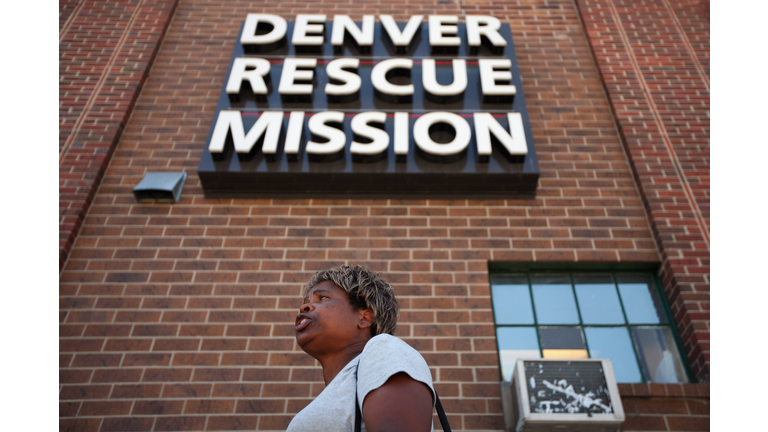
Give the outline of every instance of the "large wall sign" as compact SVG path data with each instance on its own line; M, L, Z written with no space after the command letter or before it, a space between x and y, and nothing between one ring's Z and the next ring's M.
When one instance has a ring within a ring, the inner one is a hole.
M358 24L345 15L336 15L328 22L325 15L297 15L293 23L275 15L249 14L241 27L198 171L206 197L249 196L448 196L461 197L531 195L535 193L539 169L509 26L490 16L467 16L463 23L455 16L412 16L408 23L395 23L391 16L366 16Z

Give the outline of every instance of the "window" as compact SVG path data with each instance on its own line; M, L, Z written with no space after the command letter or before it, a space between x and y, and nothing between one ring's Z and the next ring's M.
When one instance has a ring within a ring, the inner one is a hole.
M680 344L670 320L668 310L656 286L655 279L651 273L551 273L528 271L491 274L492 299L502 376L506 380L510 379L516 358L610 358L618 382L652 382L663 383L688 382L688 372L680 354Z

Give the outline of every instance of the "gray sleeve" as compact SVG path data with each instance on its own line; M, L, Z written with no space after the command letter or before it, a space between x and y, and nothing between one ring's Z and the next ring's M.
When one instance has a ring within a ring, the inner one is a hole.
M427 385L432 393L432 401L434 407L435 395L430 370L425 360L417 351L401 340L388 334L383 334L372 338L366 345L359 361L357 390L358 394L358 402L362 411L363 403L367 394L383 385L392 376L400 372L405 372L413 379Z

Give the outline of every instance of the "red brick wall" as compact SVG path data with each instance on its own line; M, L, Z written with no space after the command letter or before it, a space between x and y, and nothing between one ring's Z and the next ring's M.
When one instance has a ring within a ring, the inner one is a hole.
M709 384L618 384L626 419L623 427L623 431L708 431L710 422Z
M79 9L84 2L75 0L65 0L59 2L59 26L60 36L63 29L63 27L68 24L72 20L70 18L77 15L76 11Z
M59 168L59 253L61 270L74 243L111 155L120 137L151 66L178 0L146 0L92 1L82 0L78 2L60 2L59 69Z
M403 310L397 334L420 350L431 366L437 388L455 430L502 430L503 424L499 394L499 374L487 273L489 261L612 262L670 262L666 233L647 221L656 208L640 195L642 180L627 158L625 134L617 134L610 98L606 97L576 5L571 1L491 2L415 1L319 2L279 2L264 8L250 2L181 1L170 17L174 2L83 3L62 30L62 171L63 232L72 247L60 278L60 426L62 430L282 430L293 415L323 389L319 368L293 342L291 322L298 304L299 287L317 269L345 262L362 263L382 272L397 286ZM196 171L240 23L248 12L276 13L290 18L299 12L394 14L399 21L415 13L493 14L511 25L542 174L535 200L432 200L204 199ZM650 413L640 401L673 400L675 390L645 395L623 385L621 393L629 396L627 430L703 430L701 420L683 428L675 418L704 416L698 404L709 399L697 384L694 393L684 393L687 412ZM136 203L130 191L146 171L187 171L183 199L175 205ZM136 72L119 80L136 103L121 102L116 112L100 117L93 81L109 82L117 65L136 67ZM123 35L123 48L114 57L109 49L78 60L79 43L98 32L84 26L102 13L108 15L101 24L118 42ZM142 45L148 55L129 60L125 44L139 34L125 29L144 20L153 39ZM89 129L79 148L66 132L79 123L105 129ZM682 330L692 327L689 308L676 317ZM672 286L679 292L689 291L678 273ZM74 72L79 64L95 74L90 79ZM634 417L652 418L647 428ZM153 65L147 56L159 48ZM170 24L160 47L160 34Z
M640 191L662 259L662 275L664 287L694 372L700 381L709 382L709 60L709 2L697 0L674 2L667 0L578 0L578 4L593 51Z

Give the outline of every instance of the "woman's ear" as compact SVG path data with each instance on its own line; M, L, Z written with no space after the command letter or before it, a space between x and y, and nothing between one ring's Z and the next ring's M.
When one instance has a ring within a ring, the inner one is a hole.
M362 329L369 328L373 325L374 319L374 312L370 309L358 309L359 316L359 320L358 327Z

